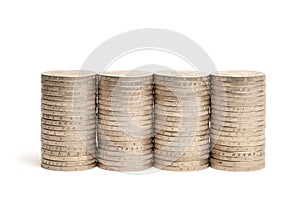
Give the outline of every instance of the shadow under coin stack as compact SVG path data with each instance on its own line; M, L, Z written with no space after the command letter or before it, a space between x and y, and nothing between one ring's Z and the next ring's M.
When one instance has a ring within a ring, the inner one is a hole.
M153 133L153 77L152 73L134 70L132 71L113 71L104 73L99 76L98 107L99 116L98 135L98 155L99 167L103 169L115 171L138 171L147 169L153 167L153 143L152 139Z
M211 74L211 135L212 146L210 163L212 168L228 171L250 171L262 169L265 165L265 75L259 72L245 71L225 71Z
M51 170L68 171L84 170L92 168L96 166L96 114L95 110L96 104L96 74L88 71L51 71L42 73L42 97L41 136L42 154L41 167Z
M209 139L208 135L209 121L209 106L210 102L209 95L209 76L195 71L183 71L179 72L169 71L162 71L154 74L155 116L154 155L154 159L155 167L161 169L173 171L191 171L204 169L208 167L209 151Z

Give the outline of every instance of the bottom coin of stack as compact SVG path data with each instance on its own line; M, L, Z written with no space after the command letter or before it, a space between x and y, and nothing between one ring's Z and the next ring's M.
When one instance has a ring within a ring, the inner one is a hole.
M95 73L86 71L51 71L42 73L42 105L41 132L42 154L41 165L44 169L63 171L73 171L90 169L96 166L96 123L95 104L96 78Z
M261 169L265 167L265 75L259 72L245 71L226 71L222 72L217 72L211 75L211 131L210 135L212 143L211 156L210 163L212 168L228 171L252 171Z
M209 93L208 76L200 74L199 72L183 71L179 72L167 71L161 71L154 74L155 113L154 158L155 167L160 169L172 171L192 171L204 169L208 167L209 151L209 139L208 135L209 117Z
M99 76L99 96L98 108L99 114L98 137L98 164L100 168L115 171L138 171L147 169L153 167L153 143L152 139L153 131L153 78L152 73L139 71L113 71L104 73Z

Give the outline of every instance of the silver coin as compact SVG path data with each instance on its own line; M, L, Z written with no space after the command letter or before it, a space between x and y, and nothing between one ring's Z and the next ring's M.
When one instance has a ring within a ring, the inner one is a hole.
M42 163L41 166L42 168L50 170L59 171L79 171L91 169L96 167L96 163L90 164L92 165L80 166L65 167L57 166L53 166Z

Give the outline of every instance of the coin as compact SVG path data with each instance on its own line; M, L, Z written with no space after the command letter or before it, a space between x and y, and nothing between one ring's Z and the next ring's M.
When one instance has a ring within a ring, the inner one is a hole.
M245 123L249 122L247 123L265 122L265 116L249 117L233 117L221 116L214 114L212 114L210 118L218 121L222 121L232 123L241 123L241 124Z
M220 150L214 149L212 149L211 152L212 154L221 156L230 157L250 157L259 156L257 157L264 155L265 155L265 151L264 150L252 151L242 151L228 152Z
M96 105L96 101L94 100L78 102L74 101L75 102L71 101L54 101L42 99L41 102L44 105L63 107L83 107L92 105Z
M165 91L157 89L155 89L154 92L155 95L175 97L180 96L184 96L199 97L208 96L210 93L210 91L198 91L194 92L190 91L177 92L169 91Z
M147 155L152 153L152 148L142 150L138 150L124 151L125 150L119 151L115 151L103 149L101 147L99 148L98 149L99 155L116 156L122 157L131 156L142 156Z
M204 159L195 161L173 161L161 160L157 158L156 159L155 157L154 162L159 165L170 166L177 167L192 166L196 166L203 165L208 163L208 159Z
M144 160L136 161L135 160L131 161L112 161L99 158L98 161L99 163L110 166L122 167L131 166L143 166L148 165L152 163L153 163L152 158Z
M45 100L55 101L70 102L70 101L73 102L77 103L79 101L95 101L96 97L95 95L81 96L62 96L64 95L58 96L54 96L42 94L42 97L41 98Z
M128 81L135 80L152 80L153 78L153 74L150 72L136 70L124 71L126 70L120 71L106 71L100 74L99 77L100 80L124 80Z
M186 117L175 117L169 116L171 117L166 116L162 116L157 114L154 117L154 118L156 122L159 121L162 123L167 122L171 122L184 124L191 123L196 123L200 121L206 121L206 120L208 121L210 117L209 116L209 115L198 117L190 117L192 118Z
M200 131L198 130L191 130L181 131L179 130L175 131L171 131L160 129L156 129L155 128L154 133L157 134L168 136L172 136L176 137L181 136L185 137L183 136L191 137L207 135L208 133L208 129Z
M110 156L103 154L99 154L99 158L105 160L109 161L122 162L129 162L127 161L135 162L148 160L153 158L153 156L151 152L150 154L142 155L125 156Z
M87 135L83 135L82 133L82 135L72 136L56 136L44 134L42 132L41 137L42 139L56 141L73 142L74 140L74 142L79 141L92 140L90 139L96 140L96 134Z
M85 130L96 129L96 124L88 125L82 126L84 125L78 126L55 126L43 124L41 125L43 129L51 130L64 131L69 131L74 130L72 131L81 130Z
M111 121L124 122L131 121L135 122L136 121L141 121L139 120L144 121L151 120L151 121L153 120L153 116L152 115L138 116L129 116L125 117L119 116L99 115L99 119L101 119Z
M133 112L134 111L142 111L151 110L153 109L153 105L149 104L151 105L142 106L136 107L138 106L108 106L100 104L98 104L98 108L104 110L113 111L117 112L117 111L121 112L125 112L129 110L129 111Z
M265 110L265 106L263 105L259 106L245 107L236 107L238 106L232 107L224 106L220 106L213 104L211 104L211 108L214 109L222 111L235 112L252 112L263 111Z
M227 141L219 140L215 140L211 138L211 142L214 146L214 144L228 146L233 147L231 146L236 147L240 147L247 146L249 147L253 146L257 146L264 145L265 143L265 139L254 141L241 141L243 142L237 141Z
M130 147L124 146L125 147L121 146L109 146L105 144L101 144L101 142L98 146L98 148L109 151L142 151L152 149L153 145L151 144L136 146L128 146Z
M78 136L85 135L94 134L96 133L96 129L84 130L73 130L61 131L53 130L49 130L42 128L41 133L44 134L56 136Z
M79 171L91 169L95 167L96 167L96 163L91 164L89 165L77 166L67 167L57 166L53 166L42 163L41 166L41 167L49 170L60 171Z
M210 158L210 163L215 165L236 167L252 167L260 165L264 165L265 164L265 160L264 159L260 160L250 161L239 161L235 162L220 160L212 158Z
M154 87L152 83L148 84L144 84L140 86L139 85L137 86L126 86L125 84L125 86L119 83L117 83L117 84L113 86L111 85L105 85L105 87L101 87L100 86L99 91L101 90L108 91L133 91L148 90L152 90Z
M41 86L42 91L46 91L61 92L79 92L88 91L93 92L91 91L96 91L96 85L84 86L80 86L80 84L77 85L79 86L74 85L74 87L67 87L55 86L51 86L42 84L42 88Z
M207 144L209 143L209 140L195 141L184 142L180 141L168 141L162 140L155 138L154 143L155 141L155 146L160 146L177 147L195 147Z
M62 147L78 147L76 146L80 147L82 145L93 145L95 144L96 146L96 141L94 139L88 140L74 141L76 142L68 141L55 141L43 139L41 139L42 144L49 145L57 146Z
M112 136L125 137L125 136L132 137L140 138L147 137L150 135L152 135L153 131L151 127L151 129L141 130L134 130L125 128L122 130L116 131L118 130L107 130L100 127L99 127L98 131L98 135Z
M226 146L217 144L213 144L212 147L214 149L220 150L221 151L232 152L251 151L263 151L265 149L265 145L263 144L264 145L248 146Z
M213 109L211 109L211 114L214 116L218 116L219 118L224 117L242 117L240 118L248 117L252 118L253 117L265 117L265 110L253 112L243 112L245 113L237 112L230 112L224 111Z
M99 168L112 171L119 171L123 172L128 171L141 171L151 168L153 165L153 163L151 163L146 165L140 166L127 166L123 167L115 166L108 166L101 163L98 164Z
M233 70L229 71L221 71L215 72L210 74L210 78L214 80L228 80L233 81L237 80L250 81L256 81L265 80L265 74L261 72L252 71L240 70Z
M241 128L248 129L246 128L253 129L258 128L263 126L263 127L265 126L265 122L264 121L248 122L243 122L245 123L240 122L236 123L238 122L233 122L223 121L221 120L219 121L215 119L211 118L211 123L214 123L212 124L226 127L237 128Z
M165 116L178 117L185 117L185 118L189 117L191 118L204 116L209 114L209 110L199 111L195 110L197 111L191 112L171 112L170 110L170 112L158 109L159 108L155 108L154 111L157 114Z
M72 97L81 96L79 97L86 96L95 96L96 92L95 90L87 91L88 90L80 91L72 91L68 92L60 91L50 91L42 89L42 91L41 89L42 94L50 96L59 97L63 96L64 97Z
M265 158L265 155L255 156L238 157L232 157L222 156L211 153L211 157L215 159L226 161L238 162L243 161L241 162L245 162L247 161L252 162L257 160L261 160Z
M43 80L49 80L53 81L56 80L63 81L78 80L82 80L95 79L96 77L96 73L90 71L82 70L55 70L57 71L53 71L43 72L42 75L41 74Z
M185 88L178 87L174 86L176 87L162 85L158 84L154 84L154 89L157 90L169 92L180 93L190 93L188 92L193 93L197 92L208 91L210 89L209 85L200 86L196 87L183 87Z
M209 75L205 73L196 71L173 71L170 70L166 71L159 71L154 73L154 80L159 80L178 81L187 81L185 80L192 81L198 81L207 80L209 79Z
M99 105L101 105L113 107L119 107L121 106L129 108L135 107L139 107L148 106L153 104L153 100L143 101L118 101L120 102L113 101L115 102L109 101L99 100L98 106Z
M209 123L209 121L207 120L200 121L200 120L196 122L181 122L183 123L179 122L180 123L176 122L171 122L165 121L155 120L155 124L162 126L175 127L200 127L204 125L208 125Z
M205 159L207 159L211 156L208 153L201 156L196 156L188 157L184 156L180 157L176 157L164 156L157 153L155 153L155 159L163 160L167 161L171 162L169 161L182 162L193 161L197 161Z
M211 164L211 167L218 170L229 171L243 172L248 171L253 171L260 170L264 168L265 168L265 164L260 165L252 167L233 167L221 166L213 164Z
M83 87L96 87L96 79L81 79L77 79L72 81L52 80L43 80L42 78L41 83L44 86L60 87L65 88Z
M209 138L208 133L207 135L197 136L168 136L160 134L155 134L155 139L157 139L167 141L174 142L172 141L186 143L197 141L201 141Z
M111 146L126 147L139 146L148 145L152 144L152 138L144 139L145 140L129 141L113 141L105 139L101 138L103 139L99 139L99 144L104 145Z
M162 80L155 78L154 79L154 85L158 84L163 86L172 87L182 87L180 88L187 87L207 87L209 85L209 81L208 80L194 81L188 80L174 81Z
M96 145L92 145L88 144L89 145L83 144L76 146L60 146L44 144L43 143L41 144L43 149L45 149L53 151L61 151L65 152L74 151L91 151L96 148Z
M96 149L92 149L87 151L69 151L65 152L61 151L53 151L42 148L41 150L43 154L51 155L54 156L71 157L82 156L91 155L95 157L96 157Z
M91 120L87 121L81 121L83 120L79 121L58 121L46 119L43 119L42 117L41 121L43 124L57 126L82 126L94 124L96 123L96 119Z
M127 80L120 78L122 79L116 80L109 80L101 79L100 77L98 84L101 87L112 86L112 87L116 86L129 87L139 87L146 86L154 83L152 79L144 80L134 80L136 79L131 80Z
M55 161L44 159L42 157L42 163L53 166L69 167L76 166L84 166L92 164L96 162L96 159L89 160L85 161L74 161L70 162L60 161Z
M169 146L157 144L154 145L155 150L154 151L158 150L173 151L201 151L203 149L207 149L209 147L209 143L207 140L207 143L202 145L194 146L180 146L182 147L174 146Z
M111 121L107 120L99 119L99 123L104 125L119 126L149 126L151 124L152 127L152 123L153 123L151 119L150 120L146 120L132 121L128 119L128 121Z
M206 145L206 146L199 150L195 151L183 150L183 151L179 149L176 151L162 150L158 149L154 149L154 155L158 155L157 154L170 157L196 157L205 155L209 154L210 150L209 149L209 145ZM206 147L208 148L205 148Z
M194 108L200 107L201 108L202 106L206 106L210 105L210 101L209 100L205 101L198 102L192 101L167 101L156 99L154 100L155 104L167 106L179 106L186 107L190 106Z
M132 96L128 96L108 97L104 95L99 95L99 102L104 101L115 103L115 102L119 103L118 102L135 102L148 101L152 101L152 103L154 98L153 95L143 96L145 95Z
M142 132L146 131L148 134L148 131L152 130L152 125L140 127L136 126L128 128L129 127L126 127L122 128L124 127L113 126L109 126L101 124L98 124L98 128L102 130L110 131L127 132Z
M254 141L258 141L266 139L264 135L258 136L248 136L250 137L243 136L245 137L240 136L236 137L238 136L233 137L227 136L223 136L212 134L210 134L211 139L213 139L215 141L219 140L222 141L230 142L230 141L235 142L239 142Z
M216 100L212 98L211 101L211 103L219 106L234 107L248 107L259 106L263 106L265 105L265 101L264 100L262 101L245 102L232 101L222 100L224 101L220 100Z
M136 141L145 140L149 140L151 139L152 141L152 134L147 135L138 137L129 135L119 136L115 136L100 134L98 134L98 139L102 140L115 141L131 141L129 142Z
M198 166L190 166L172 167L168 166L160 165L156 163L154 165L155 169L156 168L169 171L197 171L201 170L206 169L209 167L209 164L206 164Z
M191 131L203 131L208 130L208 124L202 126L196 127L176 127L160 125L156 123L155 124L154 126L156 130L175 131L173 132L178 131L182 132Z
M151 116L153 113L153 109L147 110L133 110L133 111L129 109L130 110L124 111L117 111L107 110L99 109L98 111L99 115L105 115L121 117L127 117L144 116Z
M91 155L79 156L72 157L68 156L67 157L59 156L55 156L44 154L41 156L45 159L55 161L66 161L70 162L83 161L91 160L95 159L95 157Z

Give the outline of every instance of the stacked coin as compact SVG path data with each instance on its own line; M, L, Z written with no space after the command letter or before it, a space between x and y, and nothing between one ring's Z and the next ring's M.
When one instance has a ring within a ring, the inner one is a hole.
M42 152L41 167L51 170L67 171L84 170L92 168L96 166L96 159L95 155L96 147L96 114L95 110L96 104L96 74L88 71L52 71L42 73L41 79L42 83L42 100L41 109L42 113L41 120L41 138Z
M262 169L265 165L265 76L263 73L250 71L225 71L213 73L210 77L211 85L211 131L210 135L212 144L211 157L210 162L212 168L229 171L250 171Z
M132 71L112 71L103 73L99 76L98 107L99 116L98 131L98 159L100 168L115 171L135 171L144 170L153 166L153 137L153 77L152 73L134 70Z
M208 135L209 121L209 106L210 102L209 93L209 76L199 72L193 71L182 71L178 72L172 71L162 71L154 73L155 115L155 129L154 142L155 140L154 159L155 167L161 169L173 171L191 171L204 169L208 167L209 151L209 139Z

